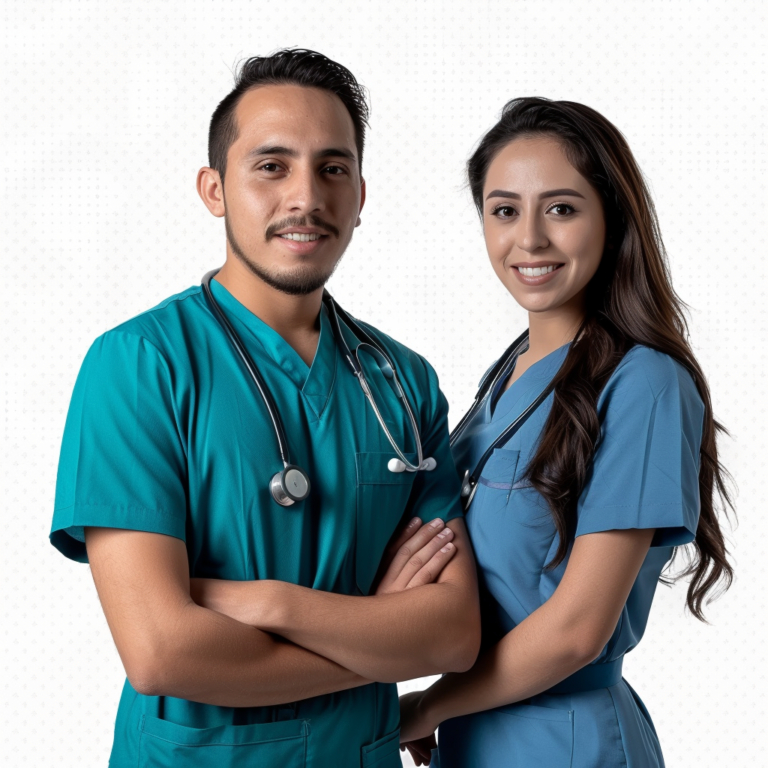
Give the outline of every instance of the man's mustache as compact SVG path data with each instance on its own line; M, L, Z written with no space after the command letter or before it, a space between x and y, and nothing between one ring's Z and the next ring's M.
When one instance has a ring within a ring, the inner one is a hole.
M340 233L337 227L317 216L312 215L307 217L289 217L269 225L265 233L265 239L268 241L272 239L278 231L289 227L314 226L322 229L338 238Z

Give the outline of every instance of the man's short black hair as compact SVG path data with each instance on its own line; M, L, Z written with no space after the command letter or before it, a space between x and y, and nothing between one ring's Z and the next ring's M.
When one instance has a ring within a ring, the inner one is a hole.
M223 181L225 175L228 149L238 136L238 127L235 113L237 105L244 94L253 87L274 84L291 84L327 90L340 98L349 112L354 126L359 165L362 166L362 160L366 127L368 123L369 111L364 89L349 70L340 64L315 51L304 49L283 49L265 57L251 57L241 64L235 78L235 89L221 101L213 114L210 125L208 150L210 167L218 171Z

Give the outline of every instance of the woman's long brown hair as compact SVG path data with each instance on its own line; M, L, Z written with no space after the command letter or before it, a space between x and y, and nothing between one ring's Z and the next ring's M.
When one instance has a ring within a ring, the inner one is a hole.
M703 621L703 605L732 584L733 571L715 506L716 497L726 515L733 506L728 488L730 477L718 459L717 434L726 430L714 419L707 382L689 344L684 305L672 287L664 248L653 203L639 168L622 133L595 110L577 103L526 96L508 101L497 124L485 135L467 165L470 190L481 218L483 214L482 191L489 165L501 149L517 137L550 136L559 141L572 165L585 177L600 195L606 220L606 245L598 270L586 290L586 315L554 381L554 400L536 452L527 469L529 480L548 502L559 538L558 548L548 567L554 567L565 559L575 535L577 502L585 484L601 430L597 409L598 395L625 354L633 345L644 345L671 356L691 373L705 408L699 472L700 518L688 563L675 578L691 576L686 603L695 616Z

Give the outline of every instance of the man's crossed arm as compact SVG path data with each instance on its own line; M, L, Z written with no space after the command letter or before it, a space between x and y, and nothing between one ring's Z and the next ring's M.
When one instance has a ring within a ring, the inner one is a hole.
M445 671L463 671L472 665L479 649L479 615L474 561L463 521L451 521L454 546L443 552L444 541L437 538L440 528L423 527L404 531L387 556L392 559L374 596L354 597L321 592L280 582L236 582L190 579L185 545L181 540L159 534L106 528L86 528L86 544L96 587L112 634L132 686L142 694L172 696L215 705L239 707L281 704L378 681L400 680Z

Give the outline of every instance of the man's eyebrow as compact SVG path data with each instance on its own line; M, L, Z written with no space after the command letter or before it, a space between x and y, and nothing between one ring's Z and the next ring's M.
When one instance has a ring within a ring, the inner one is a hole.
M547 191L542 193L538 196L541 199L560 196L573 196L585 199L583 195L575 190L568 188L564 188ZM521 198L520 194L514 192L497 189L492 191L487 195L486 200L487 200L493 197L499 197L520 200Z
M246 154L245 159L250 160L263 156L270 155L280 155L294 158L300 156L296 150L280 145L264 145L253 148ZM316 155L318 157L342 157L354 161L356 160L356 155L348 149L335 147L330 147L319 151Z
M317 157L341 157L355 161L357 160L355 153L345 148L327 148L317 153Z
M281 155L291 157L295 157L299 155L296 151L284 146L276 145L264 145L250 149L246 156L246 159L253 159L260 156L269 155Z

